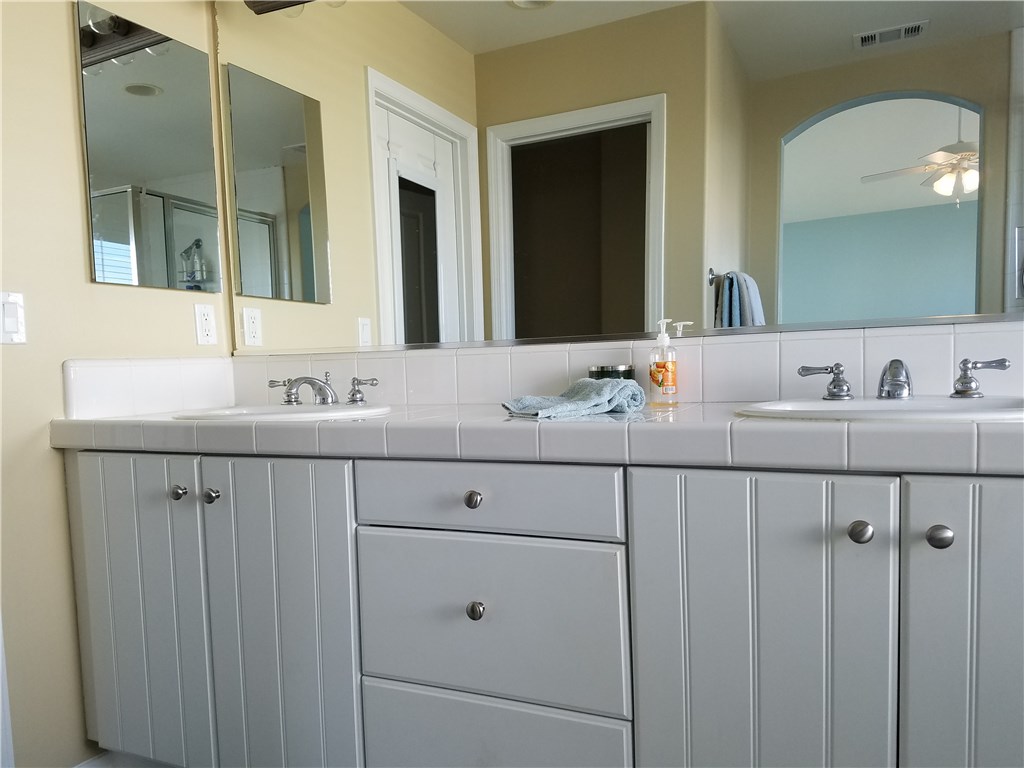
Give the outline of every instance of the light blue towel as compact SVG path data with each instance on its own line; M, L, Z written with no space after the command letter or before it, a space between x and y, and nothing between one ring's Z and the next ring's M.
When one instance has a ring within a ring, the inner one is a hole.
M764 326L765 322L762 304L756 282L747 273L730 271L718 279L716 289L715 327Z
M642 387L633 379L606 379L600 380L584 378L578 380L559 396L522 396L503 403L503 407L515 416L542 419L573 417L607 413L630 413L641 410L645 404L645 395Z

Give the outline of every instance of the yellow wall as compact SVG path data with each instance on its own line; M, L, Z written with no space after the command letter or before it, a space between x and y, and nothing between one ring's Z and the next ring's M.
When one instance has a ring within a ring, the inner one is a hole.
M17 765L71 766L94 752L85 739L62 456L49 448L48 421L63 415L61 365L68 358L224 355L231 353L229 294L205 294L201 302L214 304L221 343L199 348L194 333L193 293L95 284L90 280L87 207L73 4L65 0L0 1L2 36L2 130L3 222L0 278L4 290L25 294L28 345L0 347L2 438L0 445L0 564L4 639L9 683ZM351 3L336 10L318 2L296 20L273 14L257 18L239 2L221 7L222 41L236 63L289 85L288 70L303 75L302 89L322 101L326 144L335 303L326 307L246 299L236 305L262 307L266 349L296 346L324 347L355 342L355 314L375 317L372 222L365 66L370 65L472 122L475 113L472 57L396 3ZM134 2L103 2L103 6L205 51L215 49L212 5L201 1ZM234 33L250 39L249 53L271 51L282 71L268 71L248 59ZM287 23L296 34L274 40L273 29ZM41 55L39 40L48 41Z
M473 57L397 3L354 2L335 9L323 3L310 3L296 19L277 12L257 17L240 2L218 2L216 8L221 64L232 63L321 101L331 267L332 301L326 306L241 297L235 301L235 322L240 340L242 307L259 307L262 313L264 347L253 351L346 346L357 344L356 316L372 318L376 340L377 300L366 67L370 67L399 82L469 122L475 122Z
M861 96L888 91L932 91L953 95L979 104L983 107L982 166L984 194L981 199L979 280L984 287L980 312L1001 312L1004 239L1007 132L1009 85L1009 33L874 59L864 63L830 68L752 85L748 115L749 196L748 269L760 285L771 287L761 291L768 323L774 322L776 307L777 252L779 233L780 158L782 137L809 118L830 107Z
M665 309L670 317L700 319L704 291L692 277L703 262L705 121L706 63L705 19L709 7L703 3L693 3L586 30L477 56L477 126L480 136L482 197L486 198L486 128L490 126L661 93L667 94L666 216L665 231ZM489 237L486 206L484 202L482 234L485 254ZM485 256L484 275L485 291L490 284L489 263ZM485 313L490 337L489 310Z

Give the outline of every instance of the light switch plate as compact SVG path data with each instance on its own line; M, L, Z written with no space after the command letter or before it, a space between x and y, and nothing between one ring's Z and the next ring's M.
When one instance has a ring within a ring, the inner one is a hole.
M3 292L0 295L0 329L2 333L0 340L3 344L26 344L27 340L25 327L24 298L23 293Z
M195 311L197 344L202 345L213 345L217 343L217 332L213 306L206 304L195 304Z
M357 318L358 328L358 342L359 346L370 346L372 343L371 326L371 322L370 318L360 317Z

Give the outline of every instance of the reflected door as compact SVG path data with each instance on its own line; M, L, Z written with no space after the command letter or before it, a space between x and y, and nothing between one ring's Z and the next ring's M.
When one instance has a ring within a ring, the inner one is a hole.
M437 223L436 195L435 191L404 178L399 178L399 198L405 343L439 343Z

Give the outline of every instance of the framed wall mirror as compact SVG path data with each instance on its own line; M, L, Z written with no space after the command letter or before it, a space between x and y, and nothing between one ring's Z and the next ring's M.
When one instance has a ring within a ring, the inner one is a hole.
M239 295L330 304L330 291L326 197L319 102L280 84L231 64L223 68L227 76L236 212L238 263L236 291Z
M208 55L88 2L78 2L85 132L91 221L91 269L95 282L213 292L221 291L218 225Z

